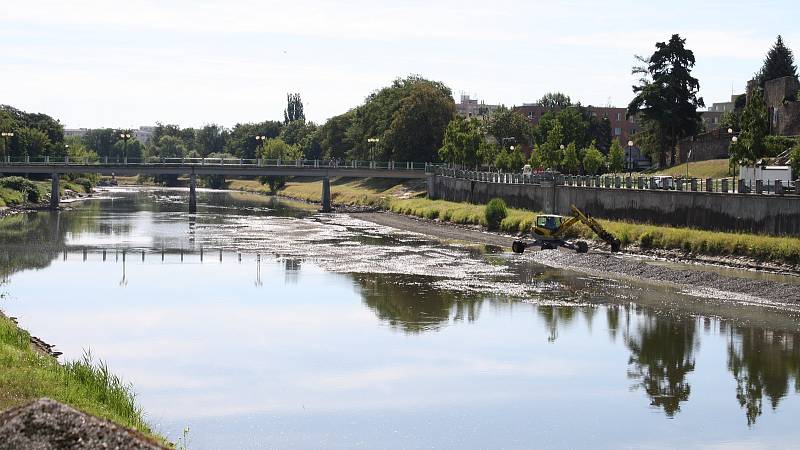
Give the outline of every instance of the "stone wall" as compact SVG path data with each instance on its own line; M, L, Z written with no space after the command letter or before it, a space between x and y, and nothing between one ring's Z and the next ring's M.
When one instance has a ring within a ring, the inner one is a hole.
M711 131L682 139L678 142L679 158L681 162L685 162L689 151L692 151L691 161L702 161L714 159L725 159L729 157L729 149L731 142L732 135L726 132L728 130L719 128Z
M574 205L591 215L601 218L627 220L661 225L686 226L711 230L745 232L761 234L800 236L800 196L757 195L649 190L593 188L545 184L539 185L493 183L430 175L428 180L429 196L451 201L483 204L496 197L502 198L512 207L565 215L570 213L570 206Z

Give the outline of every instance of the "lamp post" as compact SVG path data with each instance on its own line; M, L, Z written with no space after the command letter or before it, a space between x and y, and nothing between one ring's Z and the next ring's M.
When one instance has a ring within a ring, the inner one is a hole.
M131 138L131 134L128 132L123 132L119 135L122 140L123 140L124 144L124 149L123 160L124 164L127 164L127 143L130 138Z
M629 140L627 144L628 146L628 170L629 176L632 174L633 166L632 148L634 144L633 140Z
M263 135L256 135L255 138L257 142L257 146L259 143L263 146L267 139L267 136ZM257 152L256 151L256 156L258 156Z
M14 132L0 132L0 136L2 136L4 141L4 145L3 148L4 152L3 155L4 159L6 158L7 154L8 139L14 136Z

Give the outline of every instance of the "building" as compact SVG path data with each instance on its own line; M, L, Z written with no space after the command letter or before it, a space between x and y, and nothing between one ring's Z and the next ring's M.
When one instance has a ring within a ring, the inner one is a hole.
M64 129L64 136L67 137L75 136L82 137L91 129L83 128L78 128L76 129Z
M615 138L624 146L638 130L636 116L626 117L627 108L607 107L598 107L589 105L585 108L595 117L599 119L608 119L611 132L612 139ZM530 121L532 125L537 125L544 114L555 110L535 104L524 104L520 106L513 108L524 116Z
M712 111L708 111L700 112L701 120L706 130L713 130L719 128L724 112L718 111Z
M468 94L461 94L460 98L460 102L456 104L456 110L459 115L463 117L470 118L474 117L479 118L484 118L490 114L500 106L498 105L490 105L476 99L472 99Z

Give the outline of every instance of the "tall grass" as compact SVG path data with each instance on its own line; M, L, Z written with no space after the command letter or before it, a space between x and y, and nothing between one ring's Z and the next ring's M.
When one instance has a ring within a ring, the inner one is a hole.
M154 433L143 417L142 410L137 406L132 386L123 382L120 378L110 372L106 364L102 361L96 362L88 351L81 360L60 364L54 358L39 354L30 347L30 334L19 328L9 319L0 314L0 410L42 397L48 397L74 407L87 413L110 420L128 428L133 428L164 442L164 438Z

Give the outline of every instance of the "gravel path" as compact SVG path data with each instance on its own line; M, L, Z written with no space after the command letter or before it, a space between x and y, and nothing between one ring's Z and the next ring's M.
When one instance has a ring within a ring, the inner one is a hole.
M707 296L772 306L800 306L800 277L796 282L790 277L773 277L784 281L770 279L759 279L758 272L732 269L716 270L710 266L683 264L664 265L652 258L626 254L612 254L603 250L593 249L588 254L580 254L562 249L558 251L527 251L522 257L543 265L577 271L600 277L674 286L680 290L702 297ZM483 231L476 228L454 225L391 213L363 213L353 215L358 218L394 228L420 233L446 240L454 240L509 248L515 237Z

